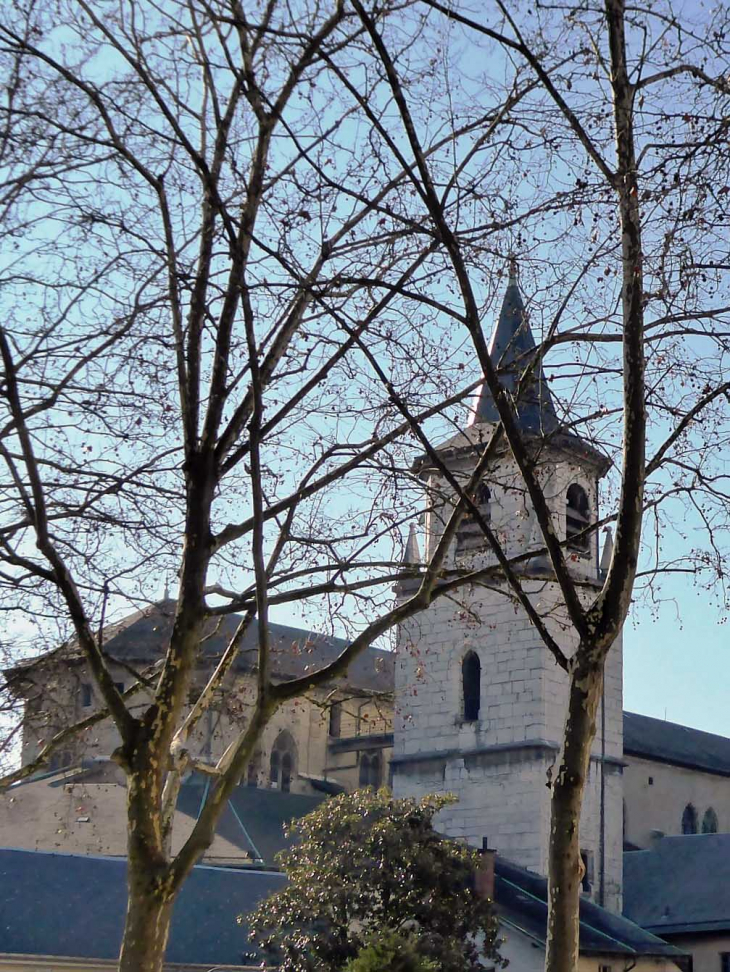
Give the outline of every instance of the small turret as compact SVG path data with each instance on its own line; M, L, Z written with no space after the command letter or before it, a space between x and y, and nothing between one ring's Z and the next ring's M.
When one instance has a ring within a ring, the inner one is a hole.
M600 561L599 569L602 577L605 577L608 571L610 565L613 552L613 535L610 527L605 527L605 533L606 535Z
M409 530L409 535L406 543L403 561L403 566L419 566L421 563L421 558L415 524L411 522Z

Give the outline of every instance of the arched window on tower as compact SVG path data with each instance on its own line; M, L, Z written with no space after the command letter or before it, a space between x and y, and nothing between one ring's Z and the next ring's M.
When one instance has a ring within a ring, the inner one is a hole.
M691 834L697 834L698 828L698 819L697 812L693 805L690 803L684 809L681 822L682 834L688 835Z
M272 788L277 788L284 792L289 792L291 788L291 782L296 770L296 751L294 741L289 731L283 730L277 737L271 752L269 781Z
M569 548L583 553L590 549L590 535L579 536L590 524L590 508L587 493L580 484L574 483L568 488L566 496L566 540Z
M467 510L460 521L456 537L456 550L458 554L484 546L484 534L472 511ZM479 483L474 499L483 520L489 524L491 517L491 493L486 483Z
M463 658L462 665L463 718L467 723L479 720L481 685L481 667L479 659L475 652L471 651Z
M718 831L718 818L716 813L712 807L709 807L706 811L703 817L702 826L702 834L716 834Z

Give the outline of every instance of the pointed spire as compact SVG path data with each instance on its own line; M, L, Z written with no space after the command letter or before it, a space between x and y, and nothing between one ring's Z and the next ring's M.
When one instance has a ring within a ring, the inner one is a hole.
M599 569L602 575L606 574L609 568L613 551L613 536L611 527L606 527L604 531L606 535L600 561Z
M531 362L536 348L517 280L517 258L511 257L509 261L509 273L508 282L499 317L493 330L489 345L490 359L498 371L500 381L504 388L512 394L516 393L520 378L526 368ZM517 407L519 424L523 432L535 434L554 432L559 424L550 392L541 366L534 369L530 380L521 395ZM498 414L491 393L484 383L479 391L471 413L469 425L484 421L498 422Z
M412 521L409 530L409 534L404 553L403 564L406 566L418 566L421 562L421 557L418 543L416 527Z
M168 572L165 575L165 585L162 599L166 601L170 599L169 576Z

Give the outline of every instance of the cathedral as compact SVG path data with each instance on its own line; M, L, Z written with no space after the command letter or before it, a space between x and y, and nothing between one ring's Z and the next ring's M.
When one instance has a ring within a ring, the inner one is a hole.
M444 834L497 854L497 904L513 935L511 961L517 971L540 967L529 949L539 948L539 932L529 924L524 902L537 898L547 866L550 825L550 781L560 749L568 682L504 581L492 579L461 588L454 597L443 597L399 628L395 652L368 648L338 683L282 707L272 719L205 860L209 864L240 868L272 867L285 819L302 815L332 793L390 784L396 797L450 792L456 799L439 817ZM693 923L688 911L661 897L678 880L691 885L699 849L730 862L730 740L622 711L622 643L619 637L609 654L581 821L584 905L594 909L584 923L604 942L592 951L605 971L605 955L621 954L625 969L641 955L664 970L682 957L654 935L661 935L695 956L696 972L730 972L730 904L709 880L706 907ZM586 530L599 519L599 484L609 467L605 456L561 422L539 361L515 273L511 274L488 350L505 386L514 392L527 366L532 369L519 397L518 419L559 536L565 542L570 567L588 600L599 590L611 550L611 531ZM117 743L113 726L102 721L57 755L54 765L0 797L0 820L5 848L119 859L125 854L124 777L109 758ZM568 657L574 646L557 585L544 555L539 529L509 448L497 448L475 494L479 511L509 557L522 557L520 577L536 613ZM49 733L91 714L99 702L82 654L71 642L8 674L27 705L21 758L31 761ZM412 527L403 561L417 570L437 546L456 500L450 482L466 483L498 417L485 387L475 398L468 426L438 447L439 464L423 456L415 466L425 491L421 533ZM122 690L129 685L129 672L153 663L164 650L176 605L168 598L109 627L104 641ZM194 741L202 757L216 760L245 721L256 681L248 649L256 643L255 627L248 634L225 695ZM275 677L294 677L337 656L346 642L274 623L271 628ZM488 568L495 560L474 517L465 515L458 528L446 566L463 569ZM193 774L182 788L174 830L182 840L204 804L207 783ZM198 677L202 681L239 620L233 616L209 634ZM408 598L418 578L398 584L396 599ZM54 688L52 708L41 690L50 683ZM622 910L642 928L621 917Z

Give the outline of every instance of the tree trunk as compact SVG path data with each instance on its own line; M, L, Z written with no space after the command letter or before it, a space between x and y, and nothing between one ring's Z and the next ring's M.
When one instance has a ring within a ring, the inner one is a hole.
M548 869L548 889L549 909L545 966L546 972L576 972L579 953L579 905L583 867L580 855L579 825L583 793L588 774L591 749L596 730L596 714L601 695L603 676L603 664L590 658L591 654L582 646L575 657L576 665L571 672L569 705L559 766L552 788L551 829Z
M143 862L138 861L134 865L130 859L128 866L128 905L119 962L119 972L162 972L174 898L162 891L162 882L157 874L149 874Z

